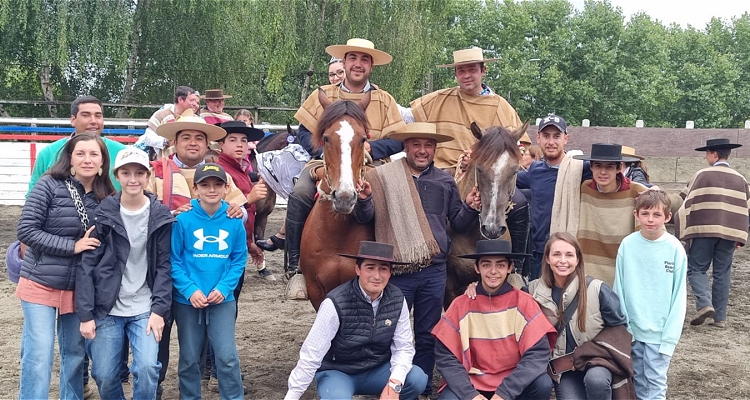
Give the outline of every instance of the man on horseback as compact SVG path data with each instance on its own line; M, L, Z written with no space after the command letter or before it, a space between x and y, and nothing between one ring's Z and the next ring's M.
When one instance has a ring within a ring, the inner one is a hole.
M412 101L405 113L405 119L409 121L411 115L415 121L435 123L438 132L451 136L453 140L438 144L435 157L435 166L442 169L460 168L459 161L477 140L469 129L472 122L484 129L494 126L501 126L511 131L522 125L520 118L512 106L502 97L492 91L482 80L486 73L485 63L498 60L497 58L485 59L481 48L472 47L467 49L453 51L453 63L438 66L440 67L453 67L458 86L433 92ZM516 205L506 216L508 227L514 250L518 253L526 253L529 228L529 218L528 203L525 197L519 190L513 194L512 202ZM528 265L523 259L515 260L517 266ZM529 275L525 270L523 275Z
M314 157L321 157L321 151L313 148L311 141L311 129L315 129L324 107L320 99L325 97L332 102L343 100L361 101L366 93L370 93L371 99L366 111L370 126L369 134L370 140L364 145L373 160L385 159L402 150L402 143L385 137L390 133L402 128L404 124L395 100L389 93L371 84L369 78L373 66L389 64L392 59L390 55L375 48L373 43L364 39L349 39L346 45L333 45L326 48L327 53L334 57L343 59L345 74L344 80L337 84L323 86L309 96L294 116L300 122L298 136L301 144ZM288 200L286 223L286 243L288 255L287 276L290 277L299 272L300 243L304 224L314 204L315 184L308 166L301 174Z
M426 395L430 394L435 357L434 352L434 338L430 332L440 319L446 286L446 263L451 246L447 228L449 221L454 232L464 232L472 228L477 221L481 202L476 187L462 202L456 182L450 174L433 165L437 144L452 140L450 136L437 133L435 125L428 123L411 123L397 133L392 133L389 138L400 140L404 143L405 158L371 170L366 175L368 183L364 184L353 214L358 223L367 223L375 219L375 239L395 243L399 259L413 264L403 274L391 277L391 282L402 290L410 309L414 305L414 317L416 352L413 362L429 375Z
M397 398L414 399L424 390L427 380L426 374L416 365L411 365L414 354L413 339L407 303L399 288L389 283L392 264L399 264L394 258L394 247L387 244L368 241L362 241L357 255L339 254L344 257L356 259L356 278L342 284L330 292L320 306L314 323L300 351L300 359L288 378L288 391L284 399L299 399L314 378L319 398L336 399L352 398L354 394L367 395L378 395L382 398ZM363 318L374 323L362 323Z

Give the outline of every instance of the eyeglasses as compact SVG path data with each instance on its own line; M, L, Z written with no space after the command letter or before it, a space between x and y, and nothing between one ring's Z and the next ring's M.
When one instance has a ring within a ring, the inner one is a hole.
M344 76L345 72L344 69L329 73L328 76L330 78L336 77L336 76L340 77Z

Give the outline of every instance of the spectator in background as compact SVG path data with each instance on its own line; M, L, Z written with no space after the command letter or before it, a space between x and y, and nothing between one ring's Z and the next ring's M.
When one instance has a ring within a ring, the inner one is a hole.
M635 158L639 160L624 163L626 167L623 174L631 180L641 184L649 188L653 186L650 182L650 177L647 171L645 163L643 161L644 157L636 155L636 150L632 147L626 146L622 146L622 156Z
M543 154L540 146L536 144L533 144L528 146L523 146L521 151L522 155L520 166L522 170L527 171L532 162L540 160L543 156Z
M729 165L728 160L732 149L742 146L731 142L728 138L707 139L706 145L694 150L705 151L706 160L710 166L697 171L680 194L684 201L675 218L675 235L682 241L688 243L687 277L696 299L697 314L691 319L691 325L702 325L708 317L713 319L712 325L717 328L726 328L727 308L730 289L733 254L736 249L746 244L748 236L748 220L750 204L750 188L744 176ZM712 266L713 280L709 286L707 271Z
M222 89L210 89L205 92L205 94L200 96L201 99L205 99L206 103L206 107L200 109L199 114L207 123L216 125L215 124L233 120L232 116L223 111L225 104L225 99L234 97L230 95L224 95Z
M181 116L185 110L192 109L194 113L198 111L200 103L199 93L188 86L178 86L175 91L173 104L166 104L162 109L158 110L149 118L145 132L134 145L138 148L148 152L148 147L153 148L157 155L163 157L168 155L161 152L169 146L168 141L162 137L156 134L157 127L166 123L173 122ZM110 153L116 155L118 152Z
M344 79L345 75L345 71L343 61L335 57L332 57L328 64L328 83L334 85L339 83Z
M101 137L106 146L111 157L109 162L113 164L117 153L127 147L121 143L102 136L102 132L104 127L104 121L102 104L100 100L92 96L82 96L75 99L71 105L71 109L70 120L75 132L69 137L64 138L51 143L38 152L29 183L28 196L36 183L40 178L44 174L50 169L53 164L57 162L60 151L65 145L69 139L82 132L87 132L95 135ZM119 182L113 182L115 189L119 190ZM114 180L114 176L110 173L110 181Z
M246 109L239 109L235 114L234 118L236 121L240 121L244 123L249 127L253 125L254 121L254 118L253 113Z

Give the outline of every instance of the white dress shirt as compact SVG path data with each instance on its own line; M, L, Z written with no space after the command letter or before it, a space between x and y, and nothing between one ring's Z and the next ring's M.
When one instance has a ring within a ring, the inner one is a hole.
M312 381L324 357L330 349L332 341L339 329L340 323L335 307L331 299L326 298L321 304L312 327L301 348L299 361L291 373L288 380L288 391L284 399L293 400L299 399ZM396 327L391 345L390 378L404 383L407 375L412 367L412 362L415 351L412 341L413 337L407 304L405 298ZM364 297L372 304L374 315L376 315L382 295L376 299L372 300L359 285Z

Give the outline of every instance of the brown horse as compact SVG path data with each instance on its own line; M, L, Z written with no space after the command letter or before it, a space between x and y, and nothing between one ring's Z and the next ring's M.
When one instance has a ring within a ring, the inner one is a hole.
M478 140L472 148L471 158L466 172L458 182L459 190L463 199L476 186L480 192L482 207L479 218L478 229L462 234L451 232L452 250L448 260L446 291L444 305L446 309L451 302L466 289L468 283L478 281L478 274L474 271L474 261L457 257L475 251L477 241L481 239L499 239L508 233L505 217L512 206L511 198L515 190L515 179L521 156L517 142L528 127L528 120L524 126L510 133L502 127L492 127L484 131L475 124L471 124L471 131Z
M365 171L365 144L369 127L364 109L369 102L367 97L359 104L349 101L338 101L332 104L321 101L325 109L313 134L313 144L323 148L324 166L318 169L319 184L318 189L318 198L306 221L302 236L300 251L300 268L305 279L308 296L316 311L328 292L356 275L354 268L354 260L338 256L339 253L356 254L360 240L374 240L374 229L372 225L359 225L350 214L355 207L358 197L356 188Z

